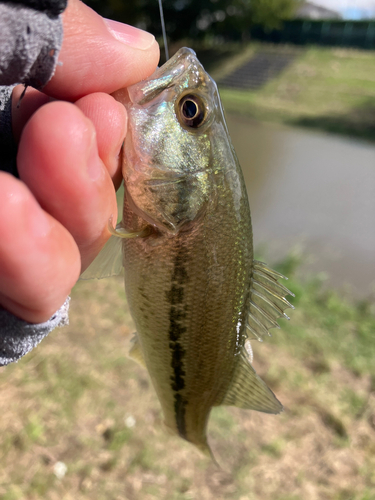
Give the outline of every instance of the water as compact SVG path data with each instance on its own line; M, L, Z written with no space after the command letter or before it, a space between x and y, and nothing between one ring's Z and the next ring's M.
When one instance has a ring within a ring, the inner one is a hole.
M244 173L249 195L253 221L255 248L265 245L267 258L272 262L283 257L293 248L303 248L307 260L303 270L312 273L325 272L330 285L338 287L348 285L357 296L365 296L375 289L375 146L359 141L292 128L264 124L236 116L228 116L228 127Z

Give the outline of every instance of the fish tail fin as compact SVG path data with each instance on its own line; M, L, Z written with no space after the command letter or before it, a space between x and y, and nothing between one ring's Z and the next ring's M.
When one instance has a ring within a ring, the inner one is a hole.
M204 456L208 458L214 463L217 468L221 470L221 468L216 459L208 443L206 437L198 442L192 441L185 436L181 436L178 432L174 425L169 425L165 419L163 425L165 430L170 436L178 434L183 439L197 448Z
M218 469L222 470L221 466L220 466L215 457L209 445L208 444L207 440L199 444L193 443L203 455L210 459Z
M220 466L215 457L205 437L199 440L200 441L191 440L185 436L179 435L179 434L175 426L168 424L166 420L164 420L163 425L166 432L170 435L178 435L185 440L197 448L203 455L211 460L218 469L222 470L221 466Z

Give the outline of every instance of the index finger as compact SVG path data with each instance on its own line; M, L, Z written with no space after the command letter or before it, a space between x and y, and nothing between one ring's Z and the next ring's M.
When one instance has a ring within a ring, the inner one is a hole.
M153 35L142 30L114 21L106 20L78 0L70 0L67 8L63 15L64 38L55 73L49 83L43 88L43 92L55 98L74 101L86 95L97 92L111 93L118 89L126 87L149 76L156 69L159 59L159 47Z

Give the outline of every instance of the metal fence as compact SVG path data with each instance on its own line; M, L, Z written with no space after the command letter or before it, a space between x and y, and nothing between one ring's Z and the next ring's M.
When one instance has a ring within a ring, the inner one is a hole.
M289 43L301 45L310 44L333 46L357 47L365 49L375 49L375 20L367 21L323 21L303 20L285 21L283 28L278 30L267 31L260 27L256 27L252 28L251 33L252 38L274 43Z

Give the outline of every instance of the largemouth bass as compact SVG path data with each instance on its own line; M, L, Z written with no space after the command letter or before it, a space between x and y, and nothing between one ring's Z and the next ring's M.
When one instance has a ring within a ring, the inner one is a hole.
M137 329L130 354L147 368L161 405L167 427L205 452L209 452L206 434L207 423L212 407L220 405L234 405L242 408L277 414L282 410L282 405L253 369L250 338L261 339L273 327L278 327L277 318L285 316L284 310L291 306L284 296L292 293L277 281L282 276L262 263L253 260L252 228L248 199L242 173L229 136L216 84L205 71L192 50L183 48L146 80L118 92L114 95L127 109L129 125L123 152L123 173L125 189L123 220L100 257L82 277L97 277L115 273L119 259L113 254L122 242L126 293L131 313Z

